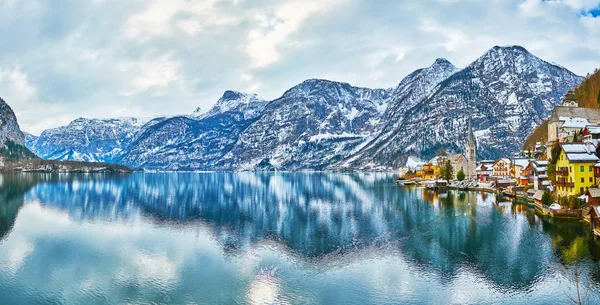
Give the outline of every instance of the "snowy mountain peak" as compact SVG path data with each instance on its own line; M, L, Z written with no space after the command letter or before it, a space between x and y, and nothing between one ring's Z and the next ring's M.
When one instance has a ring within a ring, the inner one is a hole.
M258 116L267 103L266 101L260 98L255 94L249 94L231 90L227 90L211 109L207 113L203 114L194 113L200 118L208 117L227 112L238 112L243 113L245 118L248 119Z
M434 63L433 63L431 67L437 66L448 67L455 67L450 61L444 58L437 58Z

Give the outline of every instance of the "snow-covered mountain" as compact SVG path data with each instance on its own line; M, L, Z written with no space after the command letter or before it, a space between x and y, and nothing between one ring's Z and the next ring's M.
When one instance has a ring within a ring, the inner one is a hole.
M69 125L47 130L38 137L27 134L27 146L35 153L43 159L95 162L113 162L118 158L128 149L130 144L138 137L140 132L164 119L158 118L153 120L134 118L94 119L79 118L73 121Z
M404 135L397 132L399 127L403 124L405 113L420 102L426 97L431 94L438 84L459 70L447 60L439 57L430 67L417 70L405 77L394 90L391 96L390 102L390 106L384 115L385 126L375 139L368 144L358 153L350 157L334 167L340 168L351 167L357 167L363 169L377 169L382 168L397 167L406 160L402 160L395 154L402 150L395 148L389 149L388 147L393 147ZM387 162L379 162L373 159L383 157L373 152L385 151Z
M479 158L495 159L518 150L528 135L545 119L550 115L554 106L560 104L564 94L583 79L564 68L539 59L520 46L502 47L495 46L464 69L457 72L440 83L432 92L404 114L402 121L379 146L373 145L341 166L348 166L356 168L385 168L401 166L409 155L428 157L433 156L438 149L443 147L452 152L463 153L468 117L472 116Z
M127 123L99 124L98 129L88 127L93 123L87 122L84 127L73 124L44 132L39 138L29 137L28 146L44 157L69 159L83 156L89 160L113 161L136 168L164 170L239 170L272 169L293 170L314 169L391 169L404 165L409 156L428 158L442 147L451 152L463 153L467 119L471 115L480 158L494 158L506 155L518 149L529 133L551 113L553 106L560 103L562 96L583 79L564 68L541 60L519 46L493 47L464 69L458 69L445 59L438 59L429 67L415 71L402 80L395 89L373 89L354 87L345 83L315 79L307 80L285 92L281 97L269 102L252 95L228 90L209 112L162 119L145 125Z
M319 169L343 159L377 134L382 126L383 113L387 110L389 98L392 90L359 88L343 83L324 80L310 79L290 89L279 98L266 105L262 116L242 133L235 145L224 161L233 165L234 169L286 169L290 170L309 169Z
M256 96L233 91L226 91L211 110L204 114L195 114L191 116L179 116L168 119L144 131L135 141L124 155L117 161L131 167L158 170L202 170L233 169L230 163L224 161L224 155L231 151L239 136L249 125L253 123L262 112L267 103Z

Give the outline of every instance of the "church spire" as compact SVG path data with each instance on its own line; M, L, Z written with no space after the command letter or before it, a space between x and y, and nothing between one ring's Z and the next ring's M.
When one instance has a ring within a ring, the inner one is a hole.
M474 144L475 142L473 132L472 130L471 117L469 117L468 122L468 129L467 140L467 144Z

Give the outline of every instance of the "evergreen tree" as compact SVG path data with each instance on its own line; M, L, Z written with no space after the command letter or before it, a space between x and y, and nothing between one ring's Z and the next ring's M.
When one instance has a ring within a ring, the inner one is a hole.
M556 164L557 161L560 153L559 144L558 140L555 140L551 149L551 158L550 163L552 164Z
M544 192L541 200L543 205L548 206L549 206L553 203L554 199L553 197L554 197L552 193L545 191Z
M456 175L456 177L458 181L462 181L464 180L466 176L464 172L462 171L464 170L459 170Z
M444 164L443 168L442 169L441 177L442 179L447 181L448 182L453 179L453 166L452 166L450 161L448 159Z

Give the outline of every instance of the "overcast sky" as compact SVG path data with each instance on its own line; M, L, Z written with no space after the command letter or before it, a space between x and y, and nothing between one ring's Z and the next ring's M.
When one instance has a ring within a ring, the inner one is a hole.
M197 106L207 111L227 89L257 94L266 99L276 99L287 89L309 78L324 78L366 87L381 88L393 87L412 70L431 65L437 57L443 57L462 68L495 45L521 45L541 58L561 65L582 76L600 66L600 0L543 1L539 0L291 0L209 0L205 1L177 0L0 0L0 95L15 111L23 130L37 134L45 129L65 125L77 117L154 116L192 113Z

